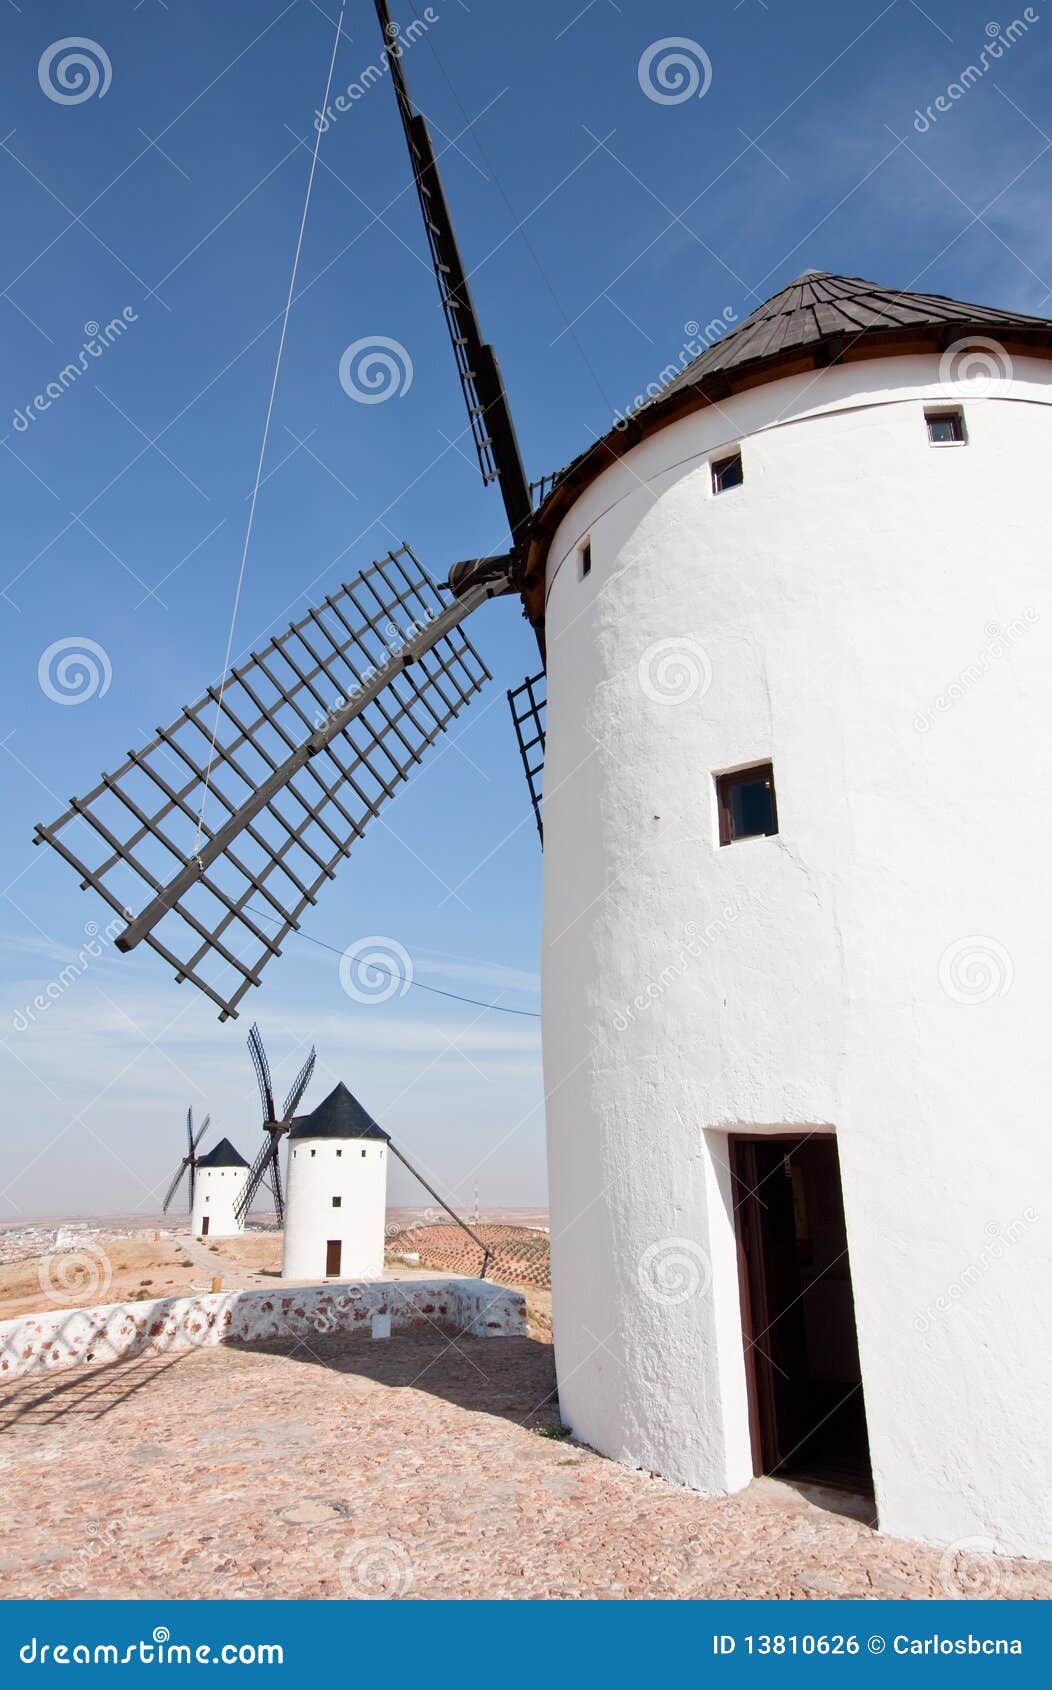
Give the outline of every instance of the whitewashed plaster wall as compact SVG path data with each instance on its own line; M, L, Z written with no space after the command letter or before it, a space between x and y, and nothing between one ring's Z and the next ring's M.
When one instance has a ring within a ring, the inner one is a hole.
M282 1273L286 1279L322 1278L326 1273L326 1241L339 1239L342 1243L341 1276L377 1277L383 1273L388 1150L379 1140L319 1138L314 1140L298 1139L290 1143L287 1164L287 1190ZM341 1197L340 1207L333 1208L333 1196Z
M1052 820L1052 557L1052 364L1020 359L1000 390L946 389L935 356L874 360L771 383L677 422L635 448L587 489L557 531L549 560L543 984L555 1340L564 1419L602 1452L711 1493L746 1484L751 1468L726 1133L829 1129L838 1137L875 1487L882 1529L942 1543L977 1535L1006 1550L1048 1554L1049 1362L1046 1255L1052 922L1047 863ZM713 773L773 758L780 833L718 847ZM944 449L928 445L924 400L963 403L969 443ZM713 497L709 460L741 445L745 485ZM580 580L576 552L590 538L593 571Z
M236 1203L244 1192L249 1172L246 1167L198 1168L195 1173L194 1202L191 1217L191 1232L196 1235L202 1235L204 1217L209 1219L208 1237L233 1236L243 1231L243 1222L237 1220L234 1212Z
M246 1344L321 1334L370 1330L374 1315L389 1317L392 1332L436 1325L478 1337L525 1335L525 1300L520 1293L479 1280L433 1280L376 1282L366 1285L337 1281L280 1291L252 1290L49 1311L0 1322L0 1379L6 1382L31 1374L61 1371L81 1363L112 1362L142 1355L183 1352L226 1342Z

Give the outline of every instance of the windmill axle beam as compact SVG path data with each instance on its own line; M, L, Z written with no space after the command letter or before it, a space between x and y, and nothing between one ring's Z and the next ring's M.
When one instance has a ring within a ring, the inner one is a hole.
M259 785L253 795L208 838L188 862L114 941L119 951L127 953L140 943L244 830L288 784L292 777L352 723L404 669L423 656L477 607L505 587L501 581L470 588L417 632L348 699L332 711L324 723Z

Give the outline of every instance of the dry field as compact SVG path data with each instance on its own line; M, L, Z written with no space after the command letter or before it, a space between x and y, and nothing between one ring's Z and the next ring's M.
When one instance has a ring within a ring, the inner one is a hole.
M248 1283L269 1283L280 1271L281 1237L277 1232L248 1233L235 1240L195 1241L188 1234L158 1237L148 1231L121 1237L101 1235L73 1235L68 1249L0 1266L0 1320L56 1307L190 1295L210 1288L212 1276L222 1276L226 1290Z
M0 1263L0 1320L62 1307L190 1295L211 1289L213 1278L221 1278L224 1291L271 1285L280 1277L282 1235L275 1230L250 1230L237 1238L196 1240L186 1231L173 1235L146 1230L121 1236L99 1228L87 1233L70 1235L69 1247L19 1262ZM521 1251L499 1255L487 1274L495 1284L513 1286L526 1294L530 1336L551 1339L551 1299L547 1284L547 1237L518 1227L482 1226L483 1233L527 1239L534 1254L544 1255L543 1275ZM479 1271L478 1252L472 1246L463 1260L443 1243L447 1233L463 1238L456 1228L413 1226L409 1247L392 1238L392 1247L419 1250L421 1240L433 1235L437 1247L423 1251L418 1267L392 1258L384 1272L391 1278L441 1277L445 1274L474 1275ZM396 1211L411 1227L414 1211ZM523 1283L521 1272L532 1273L534 1283Z
M528 1338L476 1340L432 1327L374 1343L361 1334L143 1358L21 1381L0 1392L0 1484L18 1483L19 1509L0 1521L0 1574L7 1597L399 1597L403 1598L954 1597L1052 1598L1052 1566L899 1542L870 1529L871 1504L833 1492L761 1480L733 1498L708 1499L617 1465L564 1438L554 1394L550 1291L521 1283L528 1307ZM106 1235L98 1229L70 1246L102 1252L108 1300L187 1294L221 1276L225 1288L273 1284L280 1268L280 1234L260 1231L232 1240ZM45 1258L0 1265L0 1317L54 1305ZM390 1277L437 1277L438 1268L391 1263Z

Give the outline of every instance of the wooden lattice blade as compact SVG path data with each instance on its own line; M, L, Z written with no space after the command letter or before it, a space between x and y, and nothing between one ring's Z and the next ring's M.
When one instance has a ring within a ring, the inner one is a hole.
M129 923L116 942L125 951L143 940L218 1005L223 1019L232 1014L326 880L439 737L491 676L459 623L500 584L452 600L404 546L325 599L203 696L52 824L38 826L37 841L49 843Z

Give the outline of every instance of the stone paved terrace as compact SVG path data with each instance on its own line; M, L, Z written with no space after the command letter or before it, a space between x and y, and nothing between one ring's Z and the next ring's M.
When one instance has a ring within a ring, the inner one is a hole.
M8 1501L0 1531L0 1576L5 1597L181 1598L403 1596L414 1597L922 1597L952 1594L1030 1598L1052 1597L1052 1566L951 1554L878 1536L864 1523L766 1479L735 1498L710 1501L540 1433L556 1428L550 1346L526 1338L461 1339L430 1329L374 1343L361 1336L311 1337L310 1346L208 1349L26 1379L0 1393L0 1475Z

